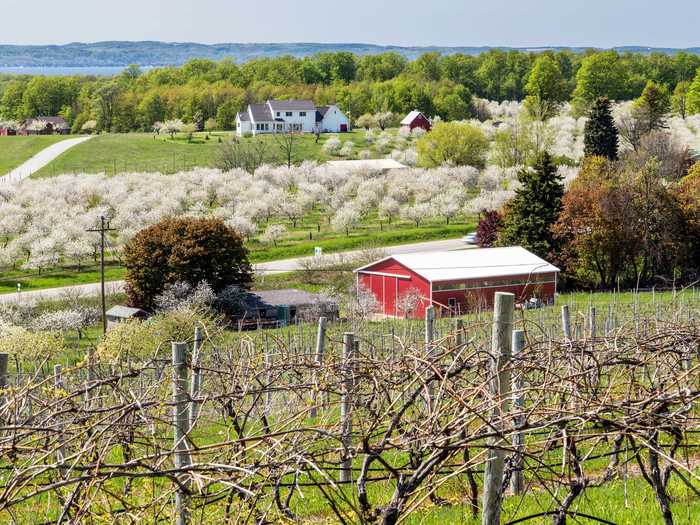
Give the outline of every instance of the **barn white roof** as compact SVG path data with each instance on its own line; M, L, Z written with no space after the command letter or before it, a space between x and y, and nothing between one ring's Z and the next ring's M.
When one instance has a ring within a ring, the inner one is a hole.
M417 118L422 114L421 112L417 110L413 110L402 120L400 124L403 125L409 125Z
M468 249L455 251L431 252L421 252L393 255L357 269L356 272L371 272L371 267L378 263L389 259L393 259L414 272L431 282L476 279L492 277L523 275L534 275L561 271L558 268L525 249L521 247L500 247L496 248Z
M367 159L365 160L353 160L329 161L325 164L330 170L337 171L358 171L362 170L371 171L375 170L378 171L396 169L404 169L408 167L392 159Z

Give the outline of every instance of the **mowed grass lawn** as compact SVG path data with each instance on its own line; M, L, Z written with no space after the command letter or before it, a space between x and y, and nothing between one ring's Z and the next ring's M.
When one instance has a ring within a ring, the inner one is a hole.
M0 137L0 176L5 174L23 163L45 148L70 137L63 135L44 135L42 136L18 136Z
M154 135L150 133L104 134L71 149L33 175L33 177L48 177L66 173L106 173L110 175L128 172L160 172L169 174L198 167L216 167L221 146L232 139L233 132L213 132L209 134L204 132L195 134L190 142L184 134L179 134L172 138L166 135ZM299 136L294 149L294 163L300 163L305 160L314 160L322 162L332 158L323 151L323 144L333 135L323 134L317 143L314 134L304 134ZM363 129L337 135L342 142L351 141L354 145L352 155L345 157L332 157L337 159L356 158L360 150L369 149ZM275 137L270 135L260 135L259 139L268 143L267 155L271 163L282 164L286 162ZM390 147L387 151L372 149L370 154L374 157L383 157L390 153ZM257 140L251 137L243 137L243 142Z

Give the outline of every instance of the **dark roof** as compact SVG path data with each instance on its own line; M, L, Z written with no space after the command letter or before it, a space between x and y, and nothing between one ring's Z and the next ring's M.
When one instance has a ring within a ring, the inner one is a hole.
M274 111L288 111L292 110L303 111L312 111L316 110L316 106L312 101L308 100L269 100L268 102Z
M61 128L65 129L69 128L68 124L62 117L58 116L39 116L30 118L25 121L24 125L27 126L34 122L41 122L47 124L51 124L55 128Z
M282 289L280 290L254 291L250 293L251 300L255 302L260 302L270 306L277 306L286 305L299 307L323 303L333 303L334 301L325 295L308 292L303 290L293 289Z
M321 122L325 116L329 108L329 106L320 106L316 108L316 122Z
M241 121L250 121L250 118L249 113L247 110L245 111L238 113L238 117L239 117Z
M249 107L252 114L253 120L257 122L264 121L272 121L273 118L268 105L263 103L264 104L251 104Z

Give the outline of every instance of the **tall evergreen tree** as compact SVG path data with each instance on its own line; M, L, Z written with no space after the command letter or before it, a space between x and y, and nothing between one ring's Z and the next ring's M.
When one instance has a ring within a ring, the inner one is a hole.
M618 158L618 145L619 141L618 132L613 119L610 100L605 97L600 97L595 102L590 112L588 120L585 125L584 136L585 156L602 156L614 161Z
M516 195L507 206L502 230L499 235L498 244L503 246L520 245L542 257L547 257L554 247L554 238L550 228L557 222L561 208L564 191L562 179L548 152L542 152L536 159L532 169L526 168L519 173L518 179L522 186L516 191Z

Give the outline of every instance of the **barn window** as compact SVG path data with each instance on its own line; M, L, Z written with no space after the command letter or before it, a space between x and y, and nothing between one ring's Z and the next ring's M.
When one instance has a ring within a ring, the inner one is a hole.
M450 309L455 309L457 304L456 298L452 297L448 299L448 305Z

